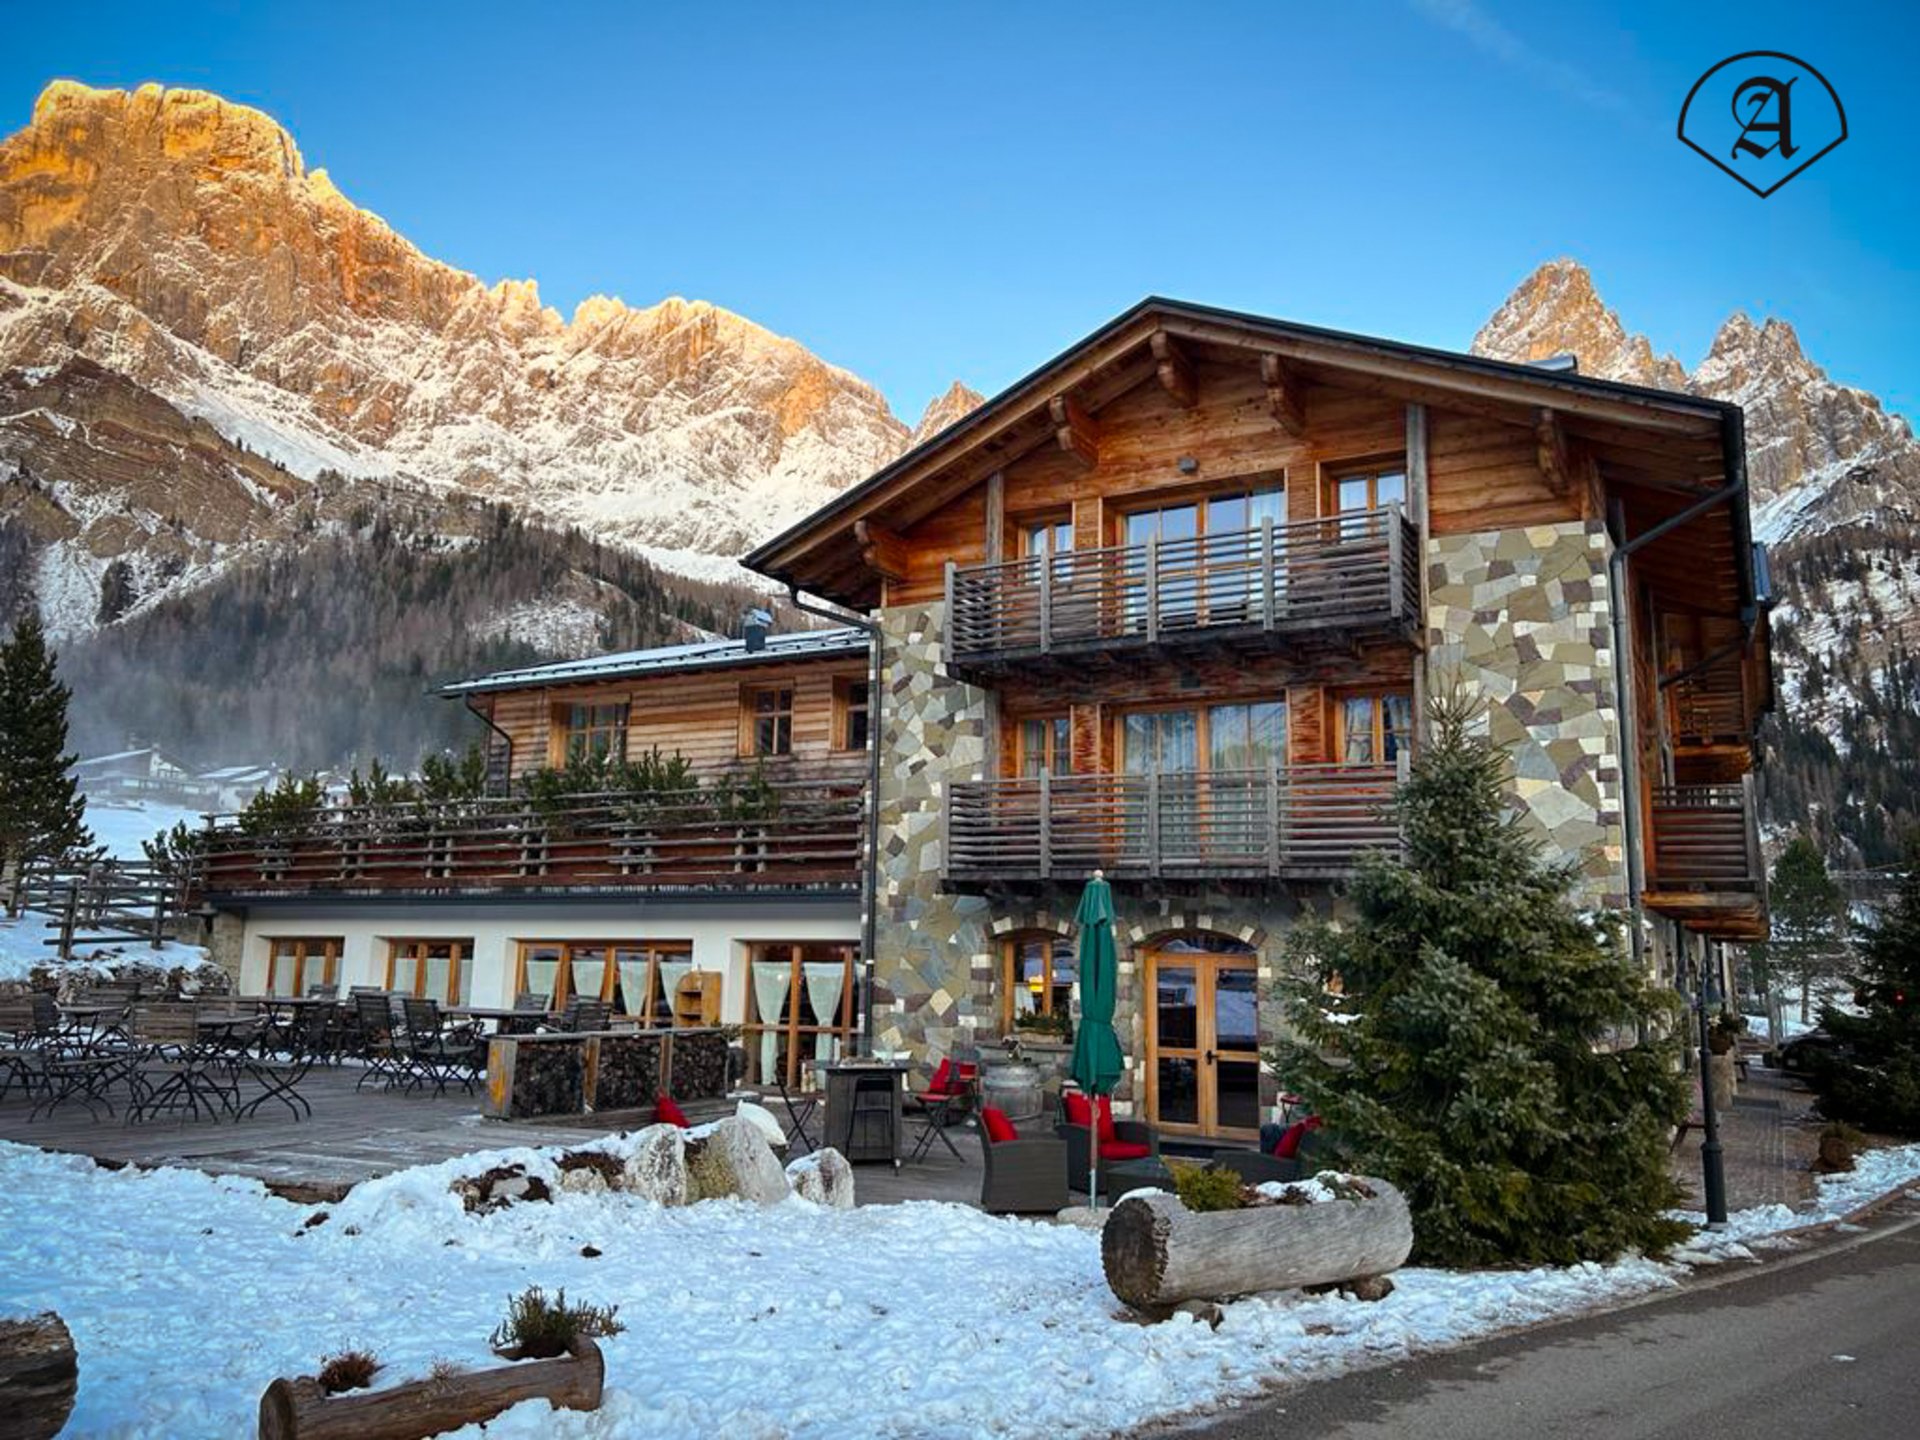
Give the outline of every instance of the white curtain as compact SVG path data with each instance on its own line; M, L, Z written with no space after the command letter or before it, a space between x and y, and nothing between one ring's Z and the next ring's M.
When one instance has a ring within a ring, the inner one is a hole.
M651 1021L651 996L648 990L648 962L643 954L634 959L625 958L632 952L621 951L617 962L620 998L624 1013L643 1017Z
M691 960L663 959L659 963L662 989L668 1009L670 1024L677 1014L676 998L680 984L692 968Z
M771 1083L775 1073L778 1039L778 1033L791 983L791 964L787 961L757 961L752 964L753 977L759 1020L762 1026L760 1079L762 1084Z
M525 963L525 984L528 992L541 996L545 1004L550 1007L559 965L556 958L537 958L529 956Z
M426 973L425 996L448 1004L448 988L451 975L451 959L446 953L429 953L425 961Z
M841 962L829 963L806 963L802 966L807 995L815 1016L816 1025L836 1026L845 980L846 967ZM822 1033L815 1037L815 1058L823 1062L834 1058L834 1050L838 1036Z
M602 996L606 970L605 951L584 951L572 958L571 992L573 996L597 1001Z

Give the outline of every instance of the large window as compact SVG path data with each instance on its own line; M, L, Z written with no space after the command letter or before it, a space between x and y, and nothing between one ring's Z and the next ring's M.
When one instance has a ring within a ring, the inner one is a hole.
M1412 702L1405 691L1345 696L1337 703L1338 731L1335 750L1343 764L1395 764L1402 753L1410 751L1413 728Z
M445 1004L470 1004L471 976L469 963L473 941L469 939L398 939L390 942L386 981L387 988L400 994L433 999Z
M1394 503L1404 503L1406 499L1406 477L1404 460L1396 458L1390 460L1344 465L1330 469L1327 473L1326 510L1340 518L1341 535L1377 534L1375 513Z
M867 748L870 736L871 690L868 680L845 679L836 684L836 708L835 745L838 750L860 752Z
M813 942L762 942L749 946L750 983L744 1032L750 1077L757 1083L771 1085L781 1076L790 1088L798 1087L808 1063L836 1058L852 1036L855 1016L854 945Z
M313 987L324 987L330 992L337 988L337 967L343 944L343 938L276 937L268 941L268 965L264 988L266 994L293 997L306 995Z
M692 942L683 940L659 941L615 940L567 941L521 941L515 987L515 996L529 993L540 996L549 1010L560 1010L575 996L608 1001L617 1014L636 1017L653 1027L673 1025L673 994L692 967Z
M1285 493L1281 485L1269 483L1238 488L1213 496L1133 511L1124 517L1124 543L1143 547L1150 538L1157 543L1154 607L1162 626L1227 623L1243 620L1260 584L1262 553L1255 535L1266 521L1278 525L1285 521ZM1129 623L1144 625L1146 610L1146 579L1143 571L1140 581L1128 586Z
M572 704L562 707L565 724L564 758L569 761L587 758L619 758L625 755L628 706L623 702L612 703Z
M750 688L743 693L743 754L752 757L786 756L792 752L793 688L789 685Z
M1004 1032L1024 1028L1064 1031L1069 1018L1072 991L1077 975L1077 957L1073 940L1053 932L1036 932L1008 937L1002 944L1001 969L1001 1025Z
M1129 712L1122 717L1123 773L1138 777L1158 777L1150 792L1158 799L1151 829L1144 809L1129 827L1129 845L1157 844L1161 858L1192 859L1261 853L1269 830L1267 799L1268 770L1285 770L1287 754L1287 718L1284 700L1230 702L1204 707ZM1135 787L1139 805L1146 800Z

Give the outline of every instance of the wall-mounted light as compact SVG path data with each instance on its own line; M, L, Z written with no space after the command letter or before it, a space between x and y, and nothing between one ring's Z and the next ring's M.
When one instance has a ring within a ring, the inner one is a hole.
M1194 456L1180 456L1177 462L1178 471L1185 475L1191 475L1197 473L1200 464Z

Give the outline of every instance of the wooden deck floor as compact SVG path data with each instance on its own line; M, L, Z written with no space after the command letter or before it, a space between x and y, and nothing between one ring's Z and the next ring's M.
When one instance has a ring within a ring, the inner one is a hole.
M87 1156L109 1163L188 1166L210 1173L253 1177L298 1200L329 1200L365 1179L415 1165L433 1163L468 1153L519 1145L576 1145L622 1127L618 1116L572 1123L490 1120L481 1114L478 1098L455 1090L446 1095L389 1093L372 1085L356 1092L357 1069L314 1071L301 1086L314 1114L301 1120L267 1111L243 1121L166 1121L127 1126L120 1115L94 1119L76 1102L30 1123L30 1107L16 1091L0 1104L0 1139ZM977 1140L971 1132L957 1132L953 1141L966 1160L957 1162L936 1142L937 1159L895 1170L883 1164L856 1167L856 1191L861 1203L890 1203L918 1198L978 1203L981 1172Z

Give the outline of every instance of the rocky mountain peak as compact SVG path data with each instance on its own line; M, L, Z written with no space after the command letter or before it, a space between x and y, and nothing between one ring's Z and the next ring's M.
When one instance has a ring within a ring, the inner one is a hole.
M917 446L960 420L983 403L986 398L957 379L945 392L931 400L909 436L909 446Z
M1647 338L1627 332L1617 313L1601 300L1588 270L1574 259L1563 258L1544 263L1522 282L1475 337L1471 349L1477 354L1529 362L1564 354L1576 355L1582 374L1660 388L1681 389L1687 383L1684 368L1671 356L1656 356Z

